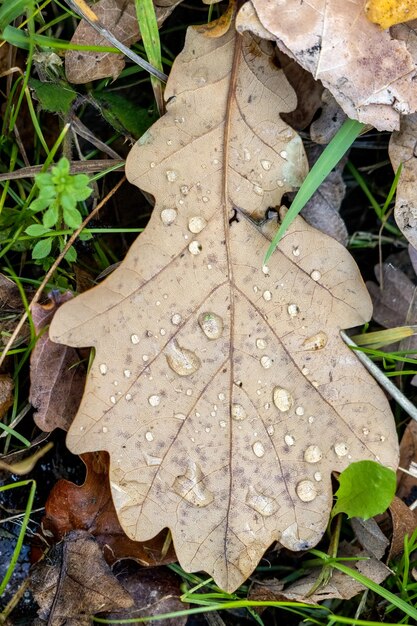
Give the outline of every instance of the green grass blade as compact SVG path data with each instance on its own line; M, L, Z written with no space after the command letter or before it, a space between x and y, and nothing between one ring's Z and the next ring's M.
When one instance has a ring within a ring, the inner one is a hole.
M348 119L344 123L314 165L301 186L270 245L266 254L264 262L266 264L286 231L292 222L328 175L344 155L364 128L365 125L355 120Z
M149 61L156 68L163 72L161 53L161 48L158 28L154 5L152 0L135 0L136 12L143 44Z

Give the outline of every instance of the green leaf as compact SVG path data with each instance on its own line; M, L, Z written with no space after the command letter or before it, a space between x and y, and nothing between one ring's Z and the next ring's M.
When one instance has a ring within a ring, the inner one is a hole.
M55 201L44 214L42 221L45 228L49 229L57 224L59 217L59 207Z
M39 197L32 202L29 207L33 212L37 212L42 211L48 207L51 202L51 199L46 197Z
M60 198L62 208L66 211L70 211L75 209L76 207L76 198L73 197L73 195L67 192L63 192Z
M86 199L90 196L92 192L92 188L86 186L82 188L77 188L73 187L72 190L72 194L74 198L78 201L82 201Z
M74 208L64 208L63 215L65 223L71 228L76 229L81 225L82 221L82 217L78 209Z
M50 231L50 229L40 224L32 224L26 228L25 233L31 236L35 237L39 237Z
M0 9L0 31L2 31L13 21L19 16L24 13L26 9L29 5L29 0L15 0L12 2L6 0L3 4Z
M74 263L77 259L77 253L74 247L72 245L67 252L64 257L66 261L70 263Z
M148 128L152 125L157 118L155 114L150 114L146 109L138 108L137 104L121 95L113 92L103 93L105 92L95 92L94 98L100 108L101 113L105 120L116 130L124 134L128 133L136 139L143 135Z
M394 471L374 461L359 461L349 465L339 476L339 488L335 494L336 502L332 511L332 517L339 513L344 512L349 517L359 517L365 520L383 512L387 509L394 497L396 489L396 475Z
M52 244L52 238L45 238L37 242L32 251L32 259L42 259L48 256L51 250Z
M47 172L42 172L44 173L40 173L35 176L35 181L38 187L40 188L44 187L49 186L53 187L53 183L52 176L51 174Z
M35 92L42 109L54 113L68 114L70 112L71 106L77 96L76 92L69 84L62 81L62 84L47 82L42 82L36 79L31 78L29 81L29 85Z

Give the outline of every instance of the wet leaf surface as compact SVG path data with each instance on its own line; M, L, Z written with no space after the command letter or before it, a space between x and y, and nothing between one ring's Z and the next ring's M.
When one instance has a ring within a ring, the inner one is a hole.
M94 536L101 548L108 563L112 563L122 558L133 558L143 565L155 565L169 563L176 560L172 544L166 541L166 533L161 533L155 538L143 543L134 541L128 538L121 527L116 514L111 496L108 480L108 456L104 453L83 454L82 459L86 465L87 473L84 484L80 486L66 480L61 480L53 487L45 506L46 513L42 523L42 527L47 537L53 536L55 541L61 541L67 533L73 530L85 530Z
M120 267L103 284L62 307L54 319L51 331L54 340L77 346L95 345L96 355L80 410L69 432L68 445L76 453L105 448L111 454L110 479L114 501L122 526L130 538L143 541L169 526L180 562L187 571L206 570L223 589L234 590L253 571L266 548L276 539L292 550L306 549L318 542L326 526L332 498L331 471L342 471L352 460L376 459L395 468L397 460L397 440L386 398L339 337L339 329L357 325L370 318L370 302L353 259L337 242L308 226L300 217L293 224L267 269L261 263L269 241L253 220L263 218L267 207L277 205L283 192L303 176L305 165L300 139L277 116L277 111L295 106L291 87L270 62L270 45L231 33L213 40L189 30L185 49L175 62L167 88L167 114L149 130L130 153L127 164L128 178L158 198L151 221ZM203 106L209 100L217 106Z
M49 432L57 428L68 429L78 409L84 389L86 371L79 352L73 348L57 344L50 341L48 327L55 313L62 304L72 298L72 294L68 292L62 295L54 293L50 298L50 302L44 305L35 304L32 309L32 317L37 336L44 330L31 353L30 370L31 383L29 400L37 411L34 415L34 421L41 430Z

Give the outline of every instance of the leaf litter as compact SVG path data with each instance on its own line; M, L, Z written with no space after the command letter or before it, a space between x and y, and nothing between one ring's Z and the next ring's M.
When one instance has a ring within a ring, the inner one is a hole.
M295 108L295 96L283 74L271 63L272 51L268 43L230 32L214 40L189 29L184 50L175 61L166 90L167 114L141 138L129 155L126 168L129 179L157 199L149 225L130 250L124 262L104 283L61 307L55 316L50 330L53 340L76 347L94 346L96 354L79 411L68 434L68 447L75 453L99 450L109 451L111 490L121 525L131 539L144 542L166 527L170 528L179 561L186 571L206 570L221 588L232 592L250 575L273 540L293 550L304 550L318 543L326 527L332 500L331 471L342 471L352 461L371 458L395 469L398 453L394 424L385 396L339 337L339 330L361 324L371 317L371 304L354 261L340 244L296 218L267 267L261 265L269 240L259 223L269 206L279 206L282 194L299 185L308 168L300 139L276 114Z

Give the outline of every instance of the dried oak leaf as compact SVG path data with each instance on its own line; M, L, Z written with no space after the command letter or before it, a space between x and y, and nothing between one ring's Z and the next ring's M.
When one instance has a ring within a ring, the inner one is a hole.
M38 427L45 432L50 432L56 428L68 429L78 409L82 397L86 373L84 365L80 361L80 354L73 348L53 343L49 338L49 332L47 329L39 338L31 354L30 365L30 378L31 382L29 400L37 411L34 415L34 420ZM32 318L37 335L47 327L60 306L72 298L72 294L68 292L62 295L54 293L50 298L50 302L44 305L36 304L32 307Z
M400 114L414 113L417 109L417 92L415 88L417 69L411 55L403 42L393 39L388 31L384 31L367 19L364 9L365 0L338 1L320 0L284 0L272 2L265 0L251 0L261 25L273 36L281 50L296 60L329 90L349 117L371 125L381 130L393 130L399 127ZM245 25L240 22L240 29Z
M120 526L111 496L108 478L108 456L104 453L85 454L81 457L87 468L87 474L84 484L80 486L66 480L59 480L51 491L45 506L45 515L42 521L42 526L46 536L53 536L55 541L59 541L70 531L80 529L85 530L95 537L102 549L107 562L111 564L119 559L128 558L134 559L143 565L152 566L169 563L177 560L171 543L168 550L164 552L164 545L166 541L166 533L161 533L156 537L146 542L133 541L127 537Z
M302 550L317 543L325 529L332 502L331 471L342 471L352 460L377 459L394 468L397 463L397 441L387 399L340 338L339 329L358 325L371 317L370 300L353 259L340 244L307 225L300 217L293 223L267 268L261 265L269 240L255 224L306 169L300 138L280 120L279 112L295 106L293 93L284 76L271 61L272 45L230 32L219 39L209 39L189 29L184 50L175 61L166 91L167 113L137 143L127 159L127 177L157 198L150 222L119 268L99 286L68 303L56 315L51 326L52 339L75 346L95 345L96 354L82 403L66 441L73 452L106 449L111 457L110 482L121 525L132 539L143 541L169 526L179 560L185 571L207 570L221 588L233 591L252 573L266 548L276 539L291 550Z
M46 559L35 565L31 575L31 588L39 607L38 615L49 626L87 626L91 624L90 616L103 611L133 606L133 599L126 589L119 583L102 556L101 549L92 536L84 531L75 531L68 534L64 541L52 548Z
M311 589L316 582L320 571L315 570L310 574L301 578L284 589L283 583L278 579L265 580L253 585L249 594L249 599L254 600L275 601L282 601L286 600L316 604L325 600L334 599L348 600L367 588L354 579L339 571L333 570L332 576L329 582L325 587L321 588L312 595L308 595ZM368 557L367 560L354 562L348 560L345 565L358 571L380 585L391 573L390 569L366 551L342 542L338 552L338 557Z
M68 50L65 55L65 69L67 80L72 83L77 84L84 83L106 77L116 79L125 66L124 55L120 54L73 50ZM129 46L141 39L135 8L134 0L100 0L92 6L94 11L102 25L106 28L122 43ZM76 44L100 46L110 46L109 42L83 19L78 26L70 42ZM159 27L182 0L155 0L155 8Z

